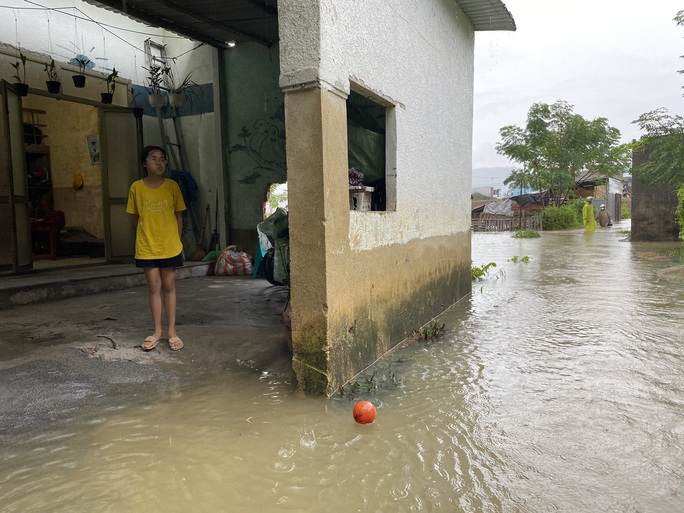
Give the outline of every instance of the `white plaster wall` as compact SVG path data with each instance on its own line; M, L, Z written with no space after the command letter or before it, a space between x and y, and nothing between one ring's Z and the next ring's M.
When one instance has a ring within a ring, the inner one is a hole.
M281 0L279 4L281 48L281 86L286 89L311 82L316 69L321 86L348 93L351 79L396 104L397 162L396 211L384 213L350 212L350 243L356 251L423 238L459 233L470 229L471 151L472 126L474 33L470 22L453 0ZM312 34L320 34L318 41L312 40ZM320 32L310 29L320 23Z
M211 69L207 70L204 65L211 63L211 56L197 52L186 53L199 43L172 33L137 22L126 16L76 0L64 2L59 0L43 0L39 3L30 3L23 0L3 0L0 10L0 41L3 45L51 57L58 62L67 62L78 54L86 55L95 65L94 70L108 74L114 66L121 77L129 79L134 83L144 85L146 73L141 66L147 66L144 54L144 41L150 37L156 42L167 45L167 56L177 58L178 71L184 75L187 69L198 68L195 82L206 83L212 80ZM62 80L69 77L67 73L62 72ZM6 70L0 72L4 78Z

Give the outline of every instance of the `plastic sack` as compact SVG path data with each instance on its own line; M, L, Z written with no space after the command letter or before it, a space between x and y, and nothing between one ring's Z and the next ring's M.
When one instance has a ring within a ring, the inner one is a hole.
M222 276L251 276L253 271L253 266L251 260L251 256L244 252L238 251L236 245L232 245L225 248L221 253L215 264L214 274Z

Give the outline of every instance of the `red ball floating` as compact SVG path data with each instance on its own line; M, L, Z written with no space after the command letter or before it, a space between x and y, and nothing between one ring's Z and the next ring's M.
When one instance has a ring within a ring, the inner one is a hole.
M360 424L367 424L371 423L375 420L376 416L376 410L375 406L371 403L367 401L359 401L354 407L353 412L353 416L355 421Z

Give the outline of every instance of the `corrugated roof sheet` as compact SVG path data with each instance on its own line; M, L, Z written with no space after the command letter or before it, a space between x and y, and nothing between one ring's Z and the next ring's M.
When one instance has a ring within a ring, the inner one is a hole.
M83 0L88 3L127 15L132 18L155 27L159 27L217 47L226 47L228 42L233 41L238 42L255 41L269 46L278 39L277 0L197 0L185 1L163 0Z
M229 41L241 42L255 41L269 46L278 40L278 25L277 0L193 0L189 1L173 0L84 0L88 3L125 14L132 18L191 38L218 47L226 47ZM475 31L506 30L516 30L515 23L511 15L501 0L455 0L472 23Z
M501 0L456 0L463 11L471 21L475 31L494 31L498 30L515 31L516 27L515 21L505 5Z

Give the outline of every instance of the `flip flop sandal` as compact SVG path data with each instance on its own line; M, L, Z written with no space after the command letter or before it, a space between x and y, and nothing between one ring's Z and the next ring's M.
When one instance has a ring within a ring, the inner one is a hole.
M149 336L147 337L146 337L142 345L141 346L142 350L147 351L149 351L153 349L157 346L161 339L161 337L157 338L153 336Z
M183 348L185 346L180 338L176 336L177 337L173 337L168 340L169 348L173 351L177 351Z

